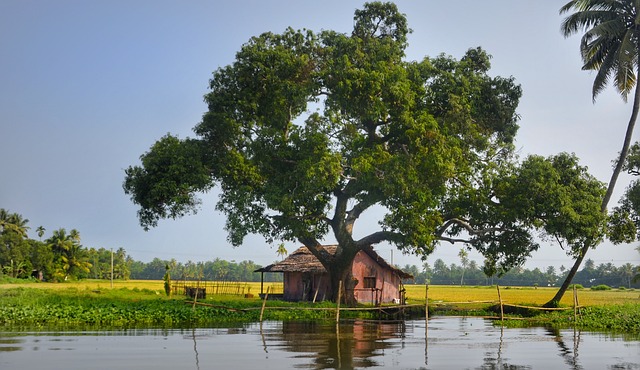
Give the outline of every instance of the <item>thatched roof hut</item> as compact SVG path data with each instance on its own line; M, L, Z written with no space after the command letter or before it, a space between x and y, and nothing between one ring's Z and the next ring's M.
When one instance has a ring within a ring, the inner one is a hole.
M402 280L412 279L413 276L389 264L369 246L358 252L352 266L352 275L358 282L354 290L357 301L376 303L396 301L402 301ZM257 272L276 272L284 274L284 290L283 299L295 301L316 299L319 295L321 299L329 293L329 280L327 271L317 258L304 246L299 248L282 261L257 270ZM330 254L335 254L337 247L336 245L321 246Z

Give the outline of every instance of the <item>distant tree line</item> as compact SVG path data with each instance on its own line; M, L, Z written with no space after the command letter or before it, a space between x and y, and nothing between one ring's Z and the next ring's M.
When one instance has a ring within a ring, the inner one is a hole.
M157 257L148 263L136 261L121 247L116 250L103 248L86 248L81 243L80 234L75 228L68 232L64 228L56 229L47 238L45 228L41 226L36 228L37 240L29 237L29 220L20 215L0 208L0 277L5 276L16 278L33 278L57 282L68 280L93 279L110 279L112 274L114 279L145 279L162 280L168 266L171 272L172 279L191 279L241 281L260 281L261 277L255 270L263 267L251 261L229 262L218 259L212 261L180 263L175 260L161 260ZM282 274L264 274L264 281L282 281Z
M184 263L174 260L164 260L156 258L149 262L136 261L126 253L125 249L87 248L81 244L80 233L74 229L69 232L62 228L53 231L50 236L45 238L46 230L41 226L35 229L38 240L28 238L29 220L16 213L12 213L0 208L0 276L19 278L35 277L48 281L58 281L88 279L110 279L113 271L113 279L162 280L168 266L173 280L211 280L256 282L261 280L261 274L253 271L263 267L251 261L231 262L217 258L212 261L198 262L188 261ZM427 280L431 284L448 285L557 286L566 277L567 269L550 266L543 271L537 268L531 270L520 267L512 269L503 275L490 277L485 274L483 268L460 250L461 265L452 264L448 265L441 259L436 260L433 265L425 264L420 268L414 265L405 265L402 269L416 278L405 283L412 284L424 284ZM573 282L587 287L604 284L614 287L640 288L639 267L628 263L618 267L610 263L597 265L591 260L587 260L582 270L578 272ZM282 281L282 274L264 274L264 281ZM278 254L284 257L286 250L279 250Z
M443 260L437 259L432 265L424 264L421 269L414 265L405 265L402 270L413 275L415 279L404 283L411 284L424 284L427 280L430 284L439 285L471 285L475 286L482 285L519 286L559 286L565 278L569 270L562 266L558 269L552 265L543 270L536 268L531 270L521 267L512 269L500 277L496 276L490 277L485 274L482 268L474 261L467 261L466 266L454 264L447 265ZM572 282L587 287L605 284L611 287L640 288L640 279L638 279L639 267L628 263L621 266L616 266L611 263L603 263L596 266L593 260L589 259L585 261L583 269L578 272Z
M132 261L129 266L131 274L129 278L144 280L158 280L163 278L167 265L170 269L172 280L185 280L230 281L256 282L261 280L261 274L253 271L263 267L251 261L243 261L239 262L222 260L218 258L212 261L198 262L189 261L185 263L178 262L174 259L168 260L163 260L155 257L153 260L147 263L138 261ZM264 274L264 281L282 281L282 274Z

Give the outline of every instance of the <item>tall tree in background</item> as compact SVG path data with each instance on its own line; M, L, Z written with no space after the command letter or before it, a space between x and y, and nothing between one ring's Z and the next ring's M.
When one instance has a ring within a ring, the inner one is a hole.
M469 261L467 249L461 248L458 254L459 259L460 257L462 268L462 272L461 276L460 285L463 286L464 284L464 274L469 264Z
M160 218L178 217L196 210L199 202L197 194L218 185L222 191L216 208L227 215L228 241L238 247L249 233L260 234L271 244L274 240L302 242L329 272L335 298L340 281L345 282L348 298L353 298L352 260L361 249L385 241L406 252L425 257L440 243L466 243L486 257L489 272L503 272L523 262L537 246L530 231L545 227L550 214L556 216L551 223L575 221L565 210L573 210L574 200L584 206L596 196L601 199L600 186L584 175L572 158L566 162L575 166L564 168L553 159L533 158L521 170L513 162L513 141L518 128L516 109L522 91L512 78L489 77L490 56L480 48L471 49L459 60L443 55L418 61L404 61L409 29L405 18L392 3L374 2L355 12L353 33L297 31L290 29L281 34L263 33L243 45L233 64L217 69L210 82L211 92L204 97L209 109L195 128L197 139L180 139L169 134L154 144L141 158L142 165L127 168L123 188L140 207L138 215L143 228L155 226ZM565 169L577 181L586 181L583 194L571 200L556 180ZM355 227L365 212L378 216L378 223L367 222L357 238L354 234ZM320 245L329 236L339 244L333 256ZM560 238L563 229L550 224L552 234ZM530 183L535 180L541 185L533 198ZM508 198L530 200L525 203L510 202ZM600 220L594 216L592 226L596 228ZM574 232L583 225L564 229ZM553 175L538 179L539 173Z
M39 238L41 239L44 234L46 230L43 226L38 226L36 230L36 232Z
M633 90L633 105L622 147L611 176L606 193L602 200L601 211L606 214L609 202L628 153L640 105L640 90L637 83L640 49L640 16L639 12L640 2L633 0L574 0L569 2L560 9L561 14L573 12L563 20L561 30L566 38L582 30L586 31L580 41L580 52L584 63L582 70L597 70L593 85L592 96L594 101L599 93L603 91L610 80L625 101ZM593 243L584 245L579 254L575 255L575 262L558 292L546 305L550 306L557 305L566 291L589 249L596 246L595 239Z
M53 278L59 281L63 281L69 278L78 278L90 272L91 263L88 262L88 257L87 252L80 243L80 234L76 229L72 229L68 234L64 228L57 229L59 230L54 230L52 236L45 241L50 247L54 255L54 266L55 270Z

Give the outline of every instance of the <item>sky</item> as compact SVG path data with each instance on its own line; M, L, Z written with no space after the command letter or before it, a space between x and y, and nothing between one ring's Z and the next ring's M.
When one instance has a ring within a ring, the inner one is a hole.
M68 0L4 0L0 2L0 207L29 219L30 237L37 238L35 230L40 225L46 229L45 238L58 228L79 230L84 247L125 249L134 259L147 262L154 258L199 261L221 258L230 261L250 260L263 266L277 260L277 244L269 245L259 236L248 236L242 246L234 248L226 241L225 216L215 210L216 190L202 196L203 203L198 214L160 222L158 226L146 232L139 226L136 207L122 189L125 168L139 164L139 157L166 132L188 138L206 110L203 100L212 72L233 62L235 54L250 37L266 32L282 33L286 28L352 32L354 11L362 7L362 1L268 1L258 0L210 1L122 0L100 1ZM591 89L595 73L581 70L579 35L565 39L559 31L563 16L557 12L566 1L488 0L395 1L413 31L408 40L407 61L445 54L459 59L470 48L480 46L493 56L490 75L513 76L524 91L518 110L521 120L516 146L521 157L531 154L549 156L562 152L575 153L595 177L608 183L612 161L620 150L631 108L610 86L592 102ZM596 263L640 264L640 255L633 245L614 245L605 242L586 256ZM574 263L556 244L544 243L525 264L526 268L569 267ZM380 255L398 265L423 264L417 257L402 254L384 243L376 247ZM442 244L426 261L432 265L436 259L458 264L460 245ZM356 235L376 226L374 213L355 227ZM622 175L610 206L614 205L632 178ZM470 257L481 265L483 257L471 252ZM299 245L287 242L286 248L292 252Z

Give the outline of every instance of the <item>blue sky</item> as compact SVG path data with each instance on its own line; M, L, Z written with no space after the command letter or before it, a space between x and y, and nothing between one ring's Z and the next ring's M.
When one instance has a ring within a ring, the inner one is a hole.
M226 241L223 216L215 211L216 191L203 196L203 205L198 215L164 221L146 233L136 219L137 208L121 190L125 167L139 163L139 156L168 131L187 138L206 109L202 99L213 71L232 62L237 51L250 37L266 31L281 32L287 27L351 32L354 11L364 3L357 1L196 1L129 0L97 1L67 0L3 0L0 5L0 207L29 218L32 238L38 225L47 228L46 238L55 228L79 229L85 247L124 248L136 259L144 261L156 258L199 261L218 258L267 264L277 259L276 246L266 244L259 236L248 237L242 247L232 248ZM562 152L575 153L597 178L607 183L611 172L611 162L620 149L631 108L610 87L592 104L591 93L593 73L582 71L578 48L579 37L563 38L559 30L562 17L557 13L564 1L489 0L483 1L406 1L396 1L412 27L406 59L415 60L444 53L459 58L470 47L481 46L493 55L491 75L513 76L525 91L518 111L521 116L517 145L521 157L530 154L550 155ZM640 263L640 255L632 245L616 246L604 244L587 256L597 263ZM530 268L573 264L557 245L545 244L526 265ZM457 264L460 246L441 245L428 260L431 264L438 258ZM419 259L396 252L392 254L396 264L420 264ZM614 195L617 199L631 179L622 177ZM391 259L392 247L385 245L377 247L382 256ZM354 232L364 232L376 222L368 220ZM480 264L481 257L470 255Z

